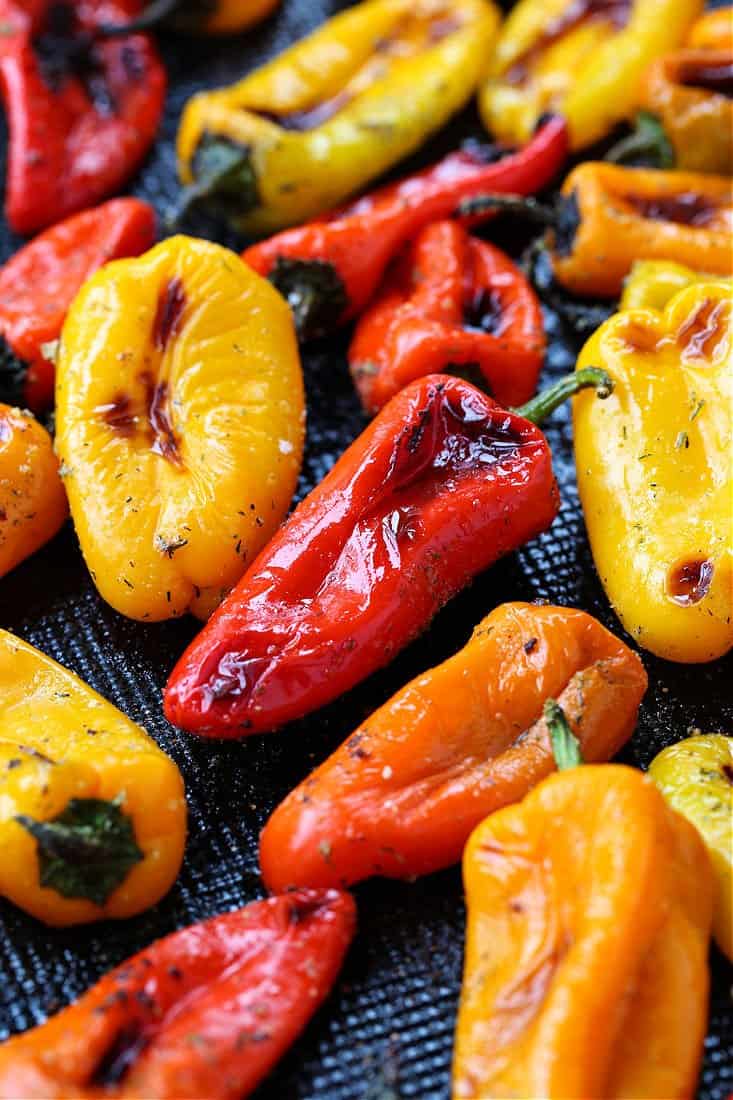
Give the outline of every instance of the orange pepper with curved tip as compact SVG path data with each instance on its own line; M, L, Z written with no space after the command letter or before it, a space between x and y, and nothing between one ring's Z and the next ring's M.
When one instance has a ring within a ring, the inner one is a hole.
M4 575L52 538L61 527L68 513L67 501L50 435L28 412L0 404L0 576Z
M453 1073L453 1100L530 1097L552 1100L641 1100L646 1097L679 1100L693 1096L706 1027L709 985L707 959L712 907L712 878L705 846L694 827L669 808L651 780L635 769L617 765L574 768L549 777L519 804L494 813L474 831L464 853L464 879L468 910L464 981L457 1025Z
M405 879L458 862L470 831L490 812L520 799L555 767L543 707L548 696L560 698L588 760L608 760L631 735L647 679L639 658L584 611L511 602L492 611L477 627L467 645L453 657L409 683L361 725L331 757L285 799L267 823L260 840L260 866L268 889L280 890L293 885L346 885L375 874Z

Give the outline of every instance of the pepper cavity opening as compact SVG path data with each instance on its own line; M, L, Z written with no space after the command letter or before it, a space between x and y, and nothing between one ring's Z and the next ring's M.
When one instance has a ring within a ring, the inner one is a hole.
M719 204L707 196L694 192L683 192L678 194L649 196L637 194L626 194L619 197L639 215L652 220L661 220L694 227L705 227L715 220L719 212Z
M632 0L570 0L563 11L554 18L549 19L539 35L524 52L517 57L504 75L504 79L510 84L521 85L527 80L533 63L547 50L559 40L587 23L604 21L616 30L622 30L628 21L632 5Z
M694 59L680 63L678 82L683 86L700 89L729 98L733 98L733 61L715 62Z

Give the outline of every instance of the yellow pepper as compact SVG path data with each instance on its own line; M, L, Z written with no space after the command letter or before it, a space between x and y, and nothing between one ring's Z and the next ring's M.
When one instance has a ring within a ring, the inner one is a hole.
M714 935L721 949L733 961L733 738L720 734L692 736L663 750L653 760L649 772L672 807L695 825L707 846L713 870L715 889L713 924Z
M498 8L484 0L366 0L329 20L324 26L230 88L196 94L185 108L177 140L181 179L190 186L187 201L212 196L242 231L264 234L307 219L334 206L414 150L466 103L476 86L499 21Z
M177 768L143 730L66 669L12 634L0 629L0 707L3 717L0 745L0 894L47 924L62 926L102 919L130 917L156 903L174 883L182 860L186 829L186 809L182 777Z
M707 272L696 271L684 265L670 261L638 260L633 265L630 273L624 283L624 287L619 306L620 311L650 308L661 311L675 294L689 286L710 282L716 282L733 289L733 279L720 276Z
M208 242L174 236L139 258L110 263L87 282L72 306L63 330L57 373L57 446L81 549L100 593L116 610L135 619L160 620L190 611L205 617L239 578L285 517L298 476L304 436L304 399L300 365L290 311L280 295L230 251Z
M615 3L592 0L520 0L504 23L479 96L479 107L486 127L500 139L513 142L526 142L543 112L552 111L566 116L572 145L576 150L602 138L636 106L641 78L650 62L681 43L690 25L703 8L703 0L619 0Z
M732 455L733 343L731 291L724 281L692 285L672 297L662 312L652 309L621 311L608 320L585 344L576 366L602 365L613 378L615 389L606 402L589 402L581 395L574 400L575 453L580 495L597 570L617 615L639 644L664 658L682 662L705 662L725 654L733 644L733 534Z

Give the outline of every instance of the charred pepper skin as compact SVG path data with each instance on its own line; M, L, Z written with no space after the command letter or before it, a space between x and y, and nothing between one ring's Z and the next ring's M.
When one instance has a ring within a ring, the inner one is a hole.
M469 835L487 814L521 798L556 767L542 705L551 697L560 703L579 739L584 760L608 761L631 736L648 679L637 656L589 615L573 609L510 602L491 612L476 628L468 644L453 657L411 681L373 714L318 768L279 805L260 835L260 865L265 883L273 892L293 886L344 886L375 874L410 879L458 862Z
M13 357L20 363L18 395L24 405L39 414L53 404L55 373L53 345L59 338L68 309L81 286L93 273L110 260L138 255L152 246L155 235L155 216L152 207L137 198L113 199L96 208L73 216L47 230L13 255L0 271L0 333Z
M91 1100L150 1097L166 1100L238 1100L250 1094L299 1035L334 984L355 929L356 915L353 899L340 891L298 891L285 896L268 898L180 930L153 944L105 976L75 1003L41 1025L0 1045L0 1096L5 1100L22 1096L71 1096Z
M6 29L0 39L0 91L4 99L10 132L5 213L11 227L26 236L103 200L122 187L138 167L153 142L162 113L166 87L166 75L151 40L143 35L95 42L95 29L103 22L123 22L139 10L137 0L33 0L29 5L13 0L0 0L0 19Z
M546 347L540 303L523 274L502 251L471 236L455 221L446 221L430 224L412 241L359 321L349 351L350 372L367 413L374 414L407 383L428 373L470 371L479 378L474 380L505 406L520 405L534 394Z
M279 0L152 0L139 14L124 24L113 24L104 27L105 36L121 35L135 31L152 29L160 26L173 28L178 31L214 35L224 35L239 32L261 21L277 7Z
M450 154L428 169L381 188L324 218L279 234L247 249L242 258L259 273L270 278L295 309L298 334L304 339L329 332L360 313L375 292L388 265L400 248L430 222L453 216L462 201L487 191L531 194L550 184L562 167L568 152L566 123L560 118L549 119L523 149L486 162L479 151L466 149Z

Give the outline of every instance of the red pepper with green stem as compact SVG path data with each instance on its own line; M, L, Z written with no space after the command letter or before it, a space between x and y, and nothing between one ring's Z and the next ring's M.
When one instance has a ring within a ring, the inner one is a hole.
M165 72L150 38L141 34L107 40L96 37L101 24L125 22L140 9L136 0L0 0L0 21L4 26L0 42L0 91L4 99L10 132L6 192L6 217L16 233L30 234L113 195L135 171L155 138L162 112L166 86Z
M366 411L373 414L410 381L427 374L444 371L461 375L470 369L484 379L479 383L503 405L521 404L534 393L546 348L540 303L523 274L507 256L494 246L470 236L456 221L442 221L427 226L411 243L396 264L376 298L360 318L349 351L350 370Z
M291 305L299 335L304 339L326 333L360 313L375 291L390 260L401 247L428 223L453 215L461 202L486 191L531 194L548 185L564 164L569 146L565 120L552 116L525 147L488 163L475 151L463 150L449 154L434 166L386 186L327 216L274 236L246 250L242 258L259 273L268 277ZM469 220L472 225L491 215L485 213Z
M422 630L445 602L494 561L550 526L559 507L549 445L535 423L578 388L594 386L610 393L609 376L591 368L587 374L574 373L517 411L506 410L466 381L441 374L414 381L391 400L287 521L177 663L165 690L164 711L171 723L202 734L234 737L270 730L326 704L387 663Z
M68 309L81 286L93 273L110 260L139 255L152 246L155 235L155 217L153 209L146 203L134 198L114 199L98 207L73 216L47 230L15 254L0 270L0 397L10 404L28 407L39 414L53 403L55 368L52 344L59 338Z

